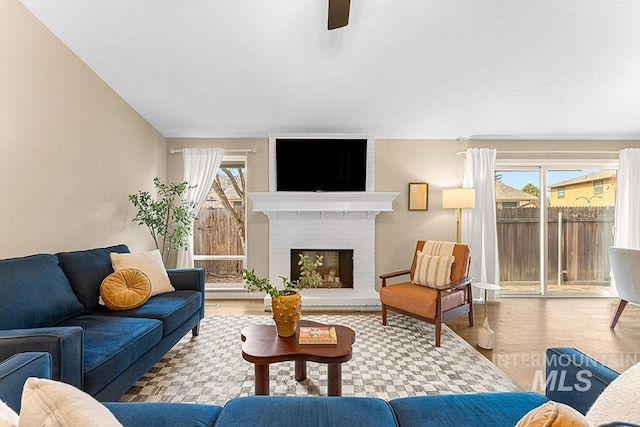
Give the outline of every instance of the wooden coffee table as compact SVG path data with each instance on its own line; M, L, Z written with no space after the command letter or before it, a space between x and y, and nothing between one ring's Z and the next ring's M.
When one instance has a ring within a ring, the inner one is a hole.
M352 355L352 345L355 340L355 332L348 327L337 325L326 325L315 322L302 320L297 327L322 326L335 326L338 344L298 344L298 332L290 337L278 337L275 325L255 325L244 328L241 332L243 359L255 364L255 395L269 395L269 364L286 361L295 361L295 377L297 381L305 380L307 376L306 362L310 361L328 364L328 396L340 396L342 391L342 380L341 364L351 359Z

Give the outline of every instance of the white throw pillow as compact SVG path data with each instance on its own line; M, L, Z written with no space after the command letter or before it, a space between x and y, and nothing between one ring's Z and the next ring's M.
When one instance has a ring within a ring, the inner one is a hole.
M455 257L453 256L433 256L418 250L416 260L416 266L412 282L419 285L435 288L445 288L450 282L451 270Z
M117 271L129 268L140 270L147 275L151 283L151 292L150 297L160 294L175 291L171 283L165 268L162 258L158 249L152 251L138 254L124 253L116 253L112 252L110 255L113 269Z
M587 419L595 425L607 424L616 421L638 424L640 424L640 381L640 363L633 366L624 372L610 384L603 391L586 414Z
M21 402L21 411L19 419L19 426L29 427L33 426L62 427L74 426L93 427L123 427L117 419L105 406L86 393L66 383L45 379L31 378L27 379L23 391Z
M0 427L17 427L19 422L19 418L17 413L10 408L6 403L0 400Z

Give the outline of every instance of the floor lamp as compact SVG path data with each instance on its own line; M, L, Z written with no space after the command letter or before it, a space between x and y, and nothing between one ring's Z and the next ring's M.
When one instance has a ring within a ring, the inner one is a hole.
M475 206L475 190L468 188L459 188L457 189L453 189L443 190L442 197L442 207L446 209L456 209L457 231L457 243L461 243L461 209L474 208Z

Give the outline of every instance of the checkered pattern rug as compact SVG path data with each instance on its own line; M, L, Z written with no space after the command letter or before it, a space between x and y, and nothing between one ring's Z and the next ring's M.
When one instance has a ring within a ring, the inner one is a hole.
M517 389L508 376L443 324L442 345L438 348L434 346L434 326L402 315L390 315L387 327L382 326L379 315L302 315L305 320L348 326L356 332L356 340L353 347L352 359L342 364L343 396L366 396L390 399L405 396L454 393L511 391ZM274 324L269 315L240 316L207 316L202 322L200 336L192 338L190 333L178 343L135 384L119 400L127 401L201 402L222 405L231 398L254 394L254 365L242 359L240 331L243 327L256 324ZM294 380L294 362L283 362L270 365L270 394L275 395L327 395L327 365L311 362L307 363L307 379L301 382Z

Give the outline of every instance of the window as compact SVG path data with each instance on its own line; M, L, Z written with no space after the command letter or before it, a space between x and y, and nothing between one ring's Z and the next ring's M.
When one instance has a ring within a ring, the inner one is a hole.
M558 198L565 198L565 190L566 190L564 186L560 186L562 187L558 187Z
M596 194L603 194L604 192L604 181L602 180L595 180L597 181L593 181L593 193Z
M246 157L230 156L225 156L212 186L194 224L194 265L205 269L205 280L208 289L242 287L242 270L245 266L246 258L246 179Z

